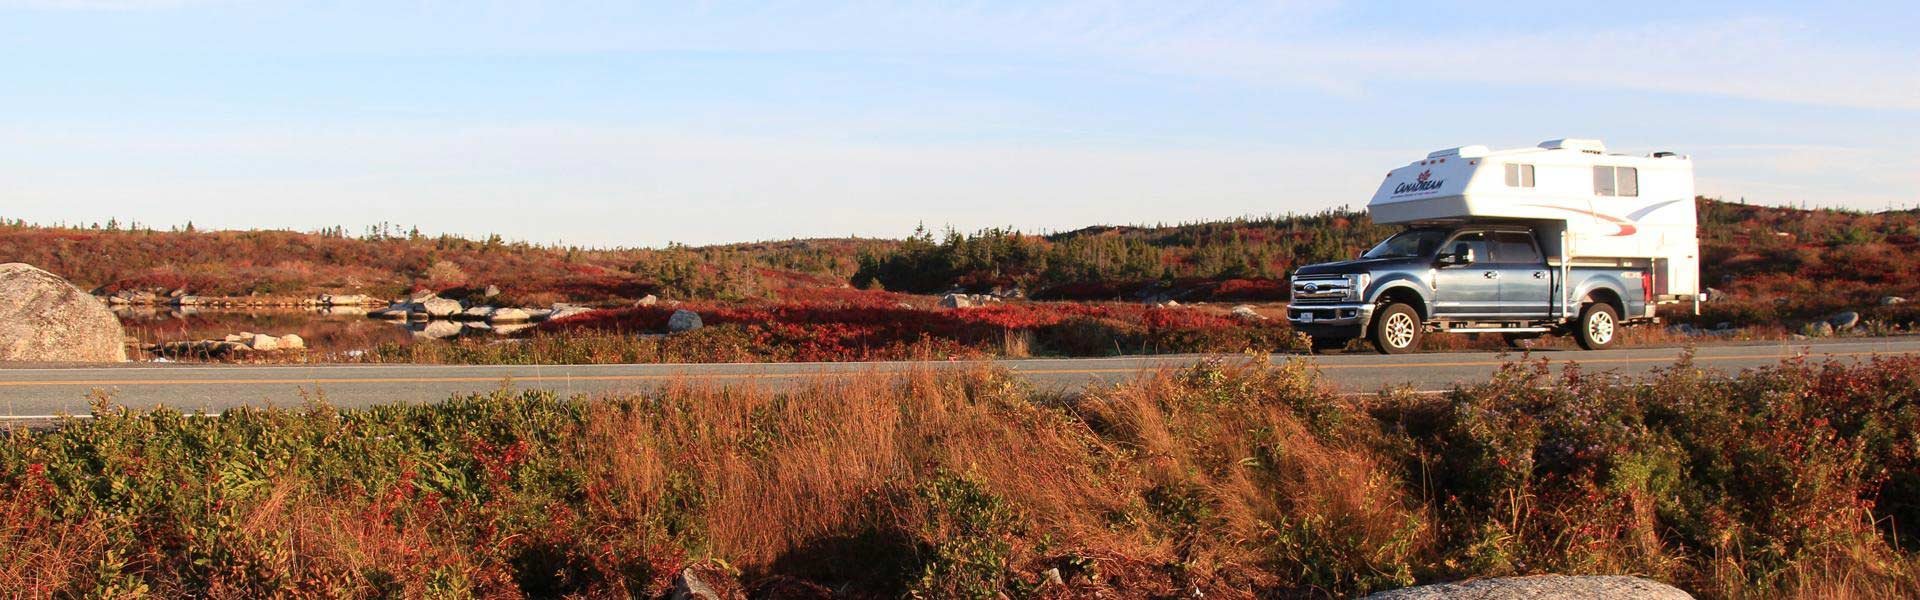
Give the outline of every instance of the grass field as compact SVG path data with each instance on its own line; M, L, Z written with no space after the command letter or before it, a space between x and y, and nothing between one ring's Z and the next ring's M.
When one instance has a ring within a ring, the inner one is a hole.
M296 409L238 410L214 417L128 412L103 401L91 418L9 435L0 446L0 586L24 597L553 597L658 597L681 567L698 562L733 572L765 597L831 589L850 597L1188 597L1345 596L1422 582L1523 573L1630 573L1674 583L1705 597L1911 597L1920 591L1913 524L1920 515L1920 359L1900 358L1855 367L1794 363L1727 377L1679 364L1640 386L1569 374L1550 378L1535 364L1513 364L1485 383L1441 395L1337 396L1302 368L1217 365L1153 374L1078 397L1048 396L996 371L832 380L788 394L684 384L650 395L594 399L503 393L347 412L316 403Z

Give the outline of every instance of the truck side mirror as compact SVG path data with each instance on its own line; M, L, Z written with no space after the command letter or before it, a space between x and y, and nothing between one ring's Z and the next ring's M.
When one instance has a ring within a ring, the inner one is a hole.
M1455 246L1450 254L1442 255L1439 261L1444 265L1465 265L1474 263L1477 258L1473 249L1469 244L1461 243Z

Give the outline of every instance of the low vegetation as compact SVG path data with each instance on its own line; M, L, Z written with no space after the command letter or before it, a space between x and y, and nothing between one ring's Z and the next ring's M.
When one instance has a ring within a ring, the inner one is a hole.
M437 403L338 411L318 399L300 409L238 409L215 417L129 411L101 402L91 418L9 435L0 446L0 587L22 597L482 596L660 597L678 569L693 562L733 571L760 597L833 590L850 597L1340 597L1423 582L1520 573L1634 573L1674 583L1705 597L1911 597L1920 592L1914 521L1920 517L1920 358L1894 358L1856 366L1794 362L1726 377L1680 362L1640 385L1516 362L1487 382L1435 396L1388 392L1375 399L1336 395L1300 366L1206 365L1071 397L1047 395L995 370L831 379L788 392L675 384L656 392L594 400L506 390Z
M1035 356L1099 356L1124 354L1272 352L1302 350L1306 344L1281 320L1240 320L1220 311L1154 307L1131 303L1001 303L959 310L934 310L902 294L834 289L813 302L687 303L675 307L645 306L598 311L545 324L531 337L509 343L475 339L381 345L365 358L375 361L497 364L538 363L829 361ZM671 315L679 309L700 313L704 328L663 337Z

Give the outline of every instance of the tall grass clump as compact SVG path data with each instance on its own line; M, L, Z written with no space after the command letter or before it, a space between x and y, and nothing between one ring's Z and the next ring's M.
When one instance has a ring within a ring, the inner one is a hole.
M22 597L661 597L686 566L734 571L754 597L790 597L796 591L852 597L1339 597L1456 578L1553 572L1635 574L1673 583L1705 597L1910 597L1920 591L1912 523L1920 514L1920 474L1915 455L1920 358L1849 365L1796 362L1727 376L1680 363L1645 381L1625 382L1521 362L1444 395L1341 396L1305 366L1211 363L1061 397L993 369L824 380L786 391L678 383L648 392L593 399L504 390L428 404L341 410L316 402L294 408L238 409L212 418L99 404L91 417L8 434L0 445L0 587Z

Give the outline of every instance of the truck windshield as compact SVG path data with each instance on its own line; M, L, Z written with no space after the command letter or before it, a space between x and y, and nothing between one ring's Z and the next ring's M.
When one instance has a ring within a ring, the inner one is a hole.
M1411 229L1392 236L1365 253L1362 258L1369 259L1423 257L1432 257L1448 234L1448 230L1438 229Z

